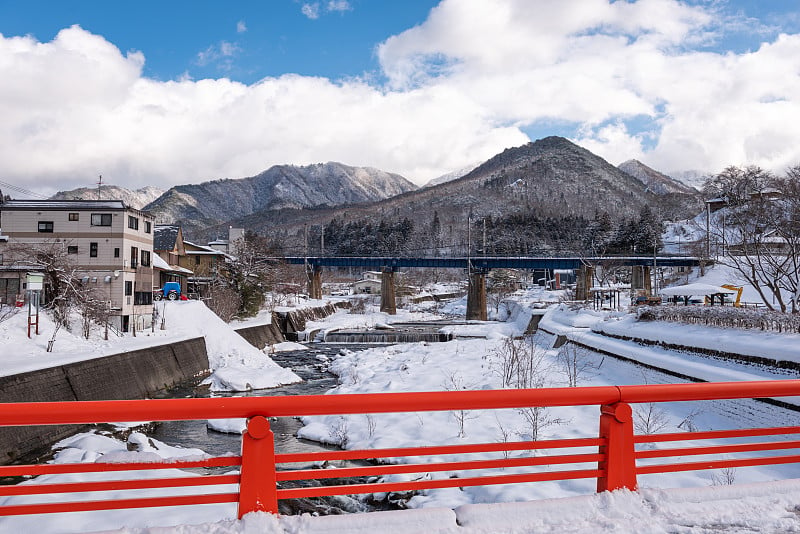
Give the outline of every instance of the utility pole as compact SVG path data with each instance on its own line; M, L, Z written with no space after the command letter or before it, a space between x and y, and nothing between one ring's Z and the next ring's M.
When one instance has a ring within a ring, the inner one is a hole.
M101 187L103 183L103 179L101 174L99 177L97 184L97 199L101 201Z

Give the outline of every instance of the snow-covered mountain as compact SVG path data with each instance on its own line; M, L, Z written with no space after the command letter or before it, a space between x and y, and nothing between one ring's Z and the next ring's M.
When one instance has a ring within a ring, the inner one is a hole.
M421 187L425 188L449 182L462 177L469 173L481 164L478 162L461 168L457 170L447 173L436 178L432 179L423 186Z
M53 200L107 200L111 199L116 200L121 200L127 205L137 209L141 209L152 202L163 194L164 190L151 186L147 186L136 190L132 190L122 187L114 185L104 185L99 188L101 189L84 187L68 191L62 191L57 193L50 198Z
M707 178L714 173L698 170L683 170L681 171L670 172L670 176L683 183L691 186L699 190L702 190L703 185Z
M418 188L402 176L367 167L354 167L334 162L304 166L277 165L253 177L210 181L199 184L173 187L145 208L154 213L159 221L182 224L184 231L200 230L250 215L258 211L328 207L382 200Z
M680 181L673 178L651 168L635 159L631 159L618 165L619 169L629 174L640 181L652 192L659 195L671 193L693 194L697 194L697 190Z

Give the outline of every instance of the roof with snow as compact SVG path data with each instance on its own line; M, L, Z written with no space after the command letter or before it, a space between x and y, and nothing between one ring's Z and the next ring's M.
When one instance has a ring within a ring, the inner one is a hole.
M2 205L2 210L13 210L17 209L22 210L33 209L56 210L81 210L104 209L110 209L123 210L127 208L122 200L5 200Z
M714 285L701 283L693 283L680 286L664 288L660 292L661 294L671 296L688 296L705 295L728 294L734 294L736 291Z
M177 238L180 231L180 226L174 225L155 225L153 231L153 249L157 251L171 251L175 249Z

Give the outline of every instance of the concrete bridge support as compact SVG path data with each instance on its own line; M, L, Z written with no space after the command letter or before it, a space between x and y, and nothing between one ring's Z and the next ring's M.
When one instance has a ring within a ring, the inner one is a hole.
M575 300L580 301L585 301L590 299L590 290L593 285L594 268L593 266L583 265L579 270L576 282Z
M467 299L466 320L487 320L486 278L486 273L479 271L477 272L472 272L469 277L469 282Z
M380 311L392 315L396 315L396 309L395 286L394 282L395 278L395 273L390 269L384 268L382 272L381 283L381 298Z
M315 299L322 299L322 280L321 276L322 272L322 267L318 266L309 266L307 271L308 285L308 293L310 298Z
M651 277L651 268L648 266L632 266L631 287L634 290L643 290L647 296L651 295L652 290Z

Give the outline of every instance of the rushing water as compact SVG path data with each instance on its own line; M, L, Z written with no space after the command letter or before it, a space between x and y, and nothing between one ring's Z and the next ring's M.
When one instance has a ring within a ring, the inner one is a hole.
M271 396L323 394L337 385L337 378L327 370L328 360L344 350L359 351L370 347L365 345L313 345L305 350L285 351L269 355L275 362L284 367L291 368L304 382L268 389L228 394L232 396ZM241 435L218 432L209 428L205 420L192 421L172 421L160 423L148 435L169 445L202 449L210 455L217 456L229 453L239 454L241 446ZM296 499L289 501L280 501L280 512L286 514L309 512L323 514L332 514L393 508L390 503L376 503L344 496L309 499ZM313 452L332 448L321 443L297 438L296 433L303 426L299 418L281 417L270 421L275 439L275 449L277 453ZM217 393L210 393L207 388L195 385L171 390L165 397L171 398L221 396ZM314 480L302 484L317 484ZM335 478L329 483L338 483Z

